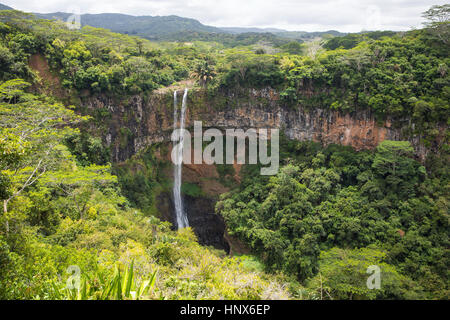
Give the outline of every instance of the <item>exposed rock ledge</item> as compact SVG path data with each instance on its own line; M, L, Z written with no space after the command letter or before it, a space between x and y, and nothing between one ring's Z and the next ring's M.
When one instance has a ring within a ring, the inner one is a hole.
M249 90L241 94L230 93L208 98L204 92L190 92L186 117L186 127L192 126L194 120L202 121L204 127L247 129L252 128L283 128L287 137L301 141L312 140L326 145L333 143L352 146L357 150L374 148L385 139L394 140L408 140L412 142L418 156L423 159L428 151L421 142L420 137L415 137L410 134L411 123L407 120L394 122L388 119L383 123L377 123L368 110L360 110L345 114L325 108L318 108L308 110L301 106L287 107L280 103L278 94L274 90L267 89L263 90ZM98 109L109 110L111 117L108 123L101 124L108 130L103 139L111 148L113 161L122 162L141 150L155 143L169 141L173 128L173 92L154 93L147 100L137 95L124 104L116 103L105 97L85 98L83 105L89 109ZM188 165L183 171L183 180L198 184L209 197L203 198L184 197L190 223L202 244L211 245L231 253L247 252L238 241L226 235L226 229L222 218L214 213L214 197L223 192L221 188L215 188L207 177L217 175L215 167L199 165ZM176 222L170 193L163 193L158 196L157 206L164 220Z
M287 137L301 141L312 140L326 145L333 143L352 146L357 150L374 148L385 139L392 140L409 140L415 148L418 156L423 159L426 155L427 149L422 145L420 137L413 136L409 133L411 124L408 120L394 122L389 119L382 124L378 124L369 110L359 110L346 114L326 108L317 108L308 110L299 105L295 108L283 106L279 100L279 95L272 89L256 90L252 89L242 94L227 93L223 95L220 100L216 97L208 99L204 92L191 92L188 99L188 107L186 117L186 127L191 126L195 120L203 121L203 127L230 128L278 128L283 129ZM173 93L157 93L144 100L141 96L135 96L129 100L127 104L115 105L110 99L102 97L88 98L82 103L89 108L106 108L111 112L112 118L109 131L104 138L106 143L111 145L113 160L118 162L123 161L147 146L158 142L169 141L173 125ZM124 130L129 133L124 139ZM218 100L222 105L217 105Z

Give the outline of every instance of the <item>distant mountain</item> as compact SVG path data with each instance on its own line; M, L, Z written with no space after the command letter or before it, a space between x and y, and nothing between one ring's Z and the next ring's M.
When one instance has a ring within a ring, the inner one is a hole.
M15 10L11 7L7 6L0 3L0 10Z
M81 15L81 22L82 26L87 25L95 27L109 29L115 32L140 36L151 39L161 39L173 34L181 32L195 32L218 33L224 33L224 31L218 28L204 25L195 19L185 18L173 15L169 16L136 16L114 13L104 13L100 14L85 14ZM66 20L72 15L68 13L57 12L48 14L34 13L37 17L45 19L53 19Z
M82 26L88 25L94 27L108 29L115 32L138 36L152 40L161 41L191 41L195 40L214 41L220 42L230 46L255 44L257 42L262 42L271 43L278 46L289 41L305 41L326 35L337 36L341 36L346 35L337 31L318 32L288 31L282 29L272 28L228 27L221 28L205 25L194 19L181 17L173 15L167 16L135 16L117 13L103 13L101 14L82 14L80 20ZM54 13L33 13L39 18L46 19L67 20L73 13L56 12ZM0 4L0 10L14 10L11 7Z
M253 32L236 34L232 33L218 33L196 32L179 32L167 36L166 41L176 41L183 42L198 41L217 42L222 44L227 47L245 46L257 44L264 45L271 45L277 47L287 44L292 41L301 42L301 40L297 40L280 37L272 33L259 33Z
M272 33L283 32L287 32L286 30L274 28L262 28L244 27L221 27L220 29L224 30L224 31L237 34L244 33Z
M254 33L272 33L277 36L284 38L295 40L306 40L324 36L324 35L339 36L343 36L347 33L342 33L338 31L334 30L319 32L294 31L289 31L281 29L273 28L268 28L234 27L223 27L219 29L235 34Z
M293 31L275 32L274 34L280 37L295 40L301 40L306 41L319 37L329 36L338 37L345 36L346 34L347 33L342 33L335 30L328 30L330 31L316 32L297 31Z

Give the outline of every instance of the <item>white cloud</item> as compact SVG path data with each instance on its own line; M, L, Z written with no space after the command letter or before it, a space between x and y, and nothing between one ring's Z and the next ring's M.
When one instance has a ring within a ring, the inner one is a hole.
M447 1L429 0L337 0L237 0L143 0L77 0L0 0L2 3L27 12L44 12L67 11L75 6L79 6L81 13L93 13L116 12L135 15L175 15L197 19L204 24L225 27L225 26L274 27L292 30L319 31L334 29L346 32L355 32L363 30L407 30L413 27L420 27L422 22L421 13L434 4L443 4Z

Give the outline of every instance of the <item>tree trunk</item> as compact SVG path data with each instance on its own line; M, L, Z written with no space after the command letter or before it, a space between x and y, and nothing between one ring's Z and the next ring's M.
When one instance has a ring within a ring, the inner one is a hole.
M3 202L3 207L5 219L5 223L6 233L8 236L9 232L9 222L7 216L7 206L8 202L9 201L5 200Z

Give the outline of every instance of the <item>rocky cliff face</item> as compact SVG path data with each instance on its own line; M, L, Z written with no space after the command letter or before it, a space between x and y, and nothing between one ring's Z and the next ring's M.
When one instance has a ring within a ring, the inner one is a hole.
M215 213L214 207L215 205L215 200L210 198L202 197L193 197L185 195L183 197L185 207L188 217L189 224L194 230L200 244L205 245L212 246L216 248L221 249L229 253L230 249L229 240L225 238L225 233L226 227L223 218ZM161 193L158 197L158 209L162 214L162 219L168 221L172 222L173 225L176 225L176 220L174 214L173 197L171 193Z
M410 122L398 120L394 122L389 119L379 124L368 110L359 110L346 114L326 108L305 109L301 106L292 107L284 106L280 103L279 95L272 89L248 90L244 92L229 92L210 97L204 91L193 91L189 92L186 119L186 128L192 127L194 120L202 121L204 127L245 129L252 128L278 128L283 130L287 137L301 141L312 140L326 145L332 143L352 146L357 150L374 148L384 140L408 140L412 142L418 156L423 159L428 151L423 145L420 138L410 135ZM135 96L125 103L119 103L104 97L86 97L82 103L91 115L99 112L110 115L101 126L105 130L104 139L111 149L113 161L118 162L124 161L150 145L161 142L169 142L173 127L173 92L155 93L147 98ZM240 246L235 244L236 240L226 235L223 219L214 213L214 205L217 195L227 191L219 182L215 166L197 165L185 165L183 171L183 181L199 185L205 196L197 197L184 196L189 221L199 239L200 243L233 252L246 252ZM164 220L175 222L172 194L168 191L157 196L157 208ZM164 161L170 161L170 152L164 156ZM165 174L170 179L171 173ZM237 184L240 177L235 177Z
M278 93L271 89L257 90L250 89L246 92L234 93L227 93L222 96L208 97L204 92L194 91L189 92L186 127L192 126L194 120L203 121L203 127L228 128L278 128L283 129L287 137L301 141L312 140L326 145L332 143L352 146L357 150L374 148L385 139L392 140L410 140L415 148L418 156L423 159L428 151L422 146L420 137L415 137L410 134L409 128L411 124L407 120L394 122L389 119L378 124L369 110L359 110L344 114L327 108L308 110L301 106L291 107L283 106L280 102ZM155 94L146 99L136 96L130 99L127 103L117 104L107 98L98 97L94 98L88 98L82 103L90 109L107 109L111 114L111 123L105 137L106 143L111 146L114 161L123 161L144 148L158 142L169 141L173 126L173 92Z
M430 148L424 148L421 137L412 135L410 128L414 126L407 119L404 121L388 119L382 123L377 123L369 110L356 110L347 114L331 110L326 107L309 110L300 105L293 107L284 106L280 101L279 94L272 89L222 92L212 97L201 91L189 91L186 126L190 127L195 120L203 121L203 127L246 129L251 128L281 128L287 137L301 141L312 140L326 145L333 143L352 146L357 150L374 148L385 139L394 140L409 140L415 148L417 156L423 160ZM89 92L80 93L82 112L99 116L91 130L102 135L105 143L110 147L113 161L122 162L154 143L169 142L173 127L173 91L162 90L148 97L134 96L125 101L121 101L103 96L91 96ZM198 185L204 193L204 197L184 197L190 223L202 244L215 246L228 252L246 253L250 250L237 240L226 234L225 225L222 219L214 213L215 197L228 190L219 181L216 166L196 165L185 165L183 171L183 180ZM69 102L71 97L61 86L58 78L51 74L46 59L41 55L33 55L30 59L30 67L39 73L46 85L34 89L44 94L51 94ZM157 207L162 219L175 222L172 194L168 192L162 192L156 197ZM234 165L235 173L234 180L239 183L239 165ZM182 90L178 94L181 100ZM170 173L164 174L170 179ZM171 161L168 156L165 161Z

